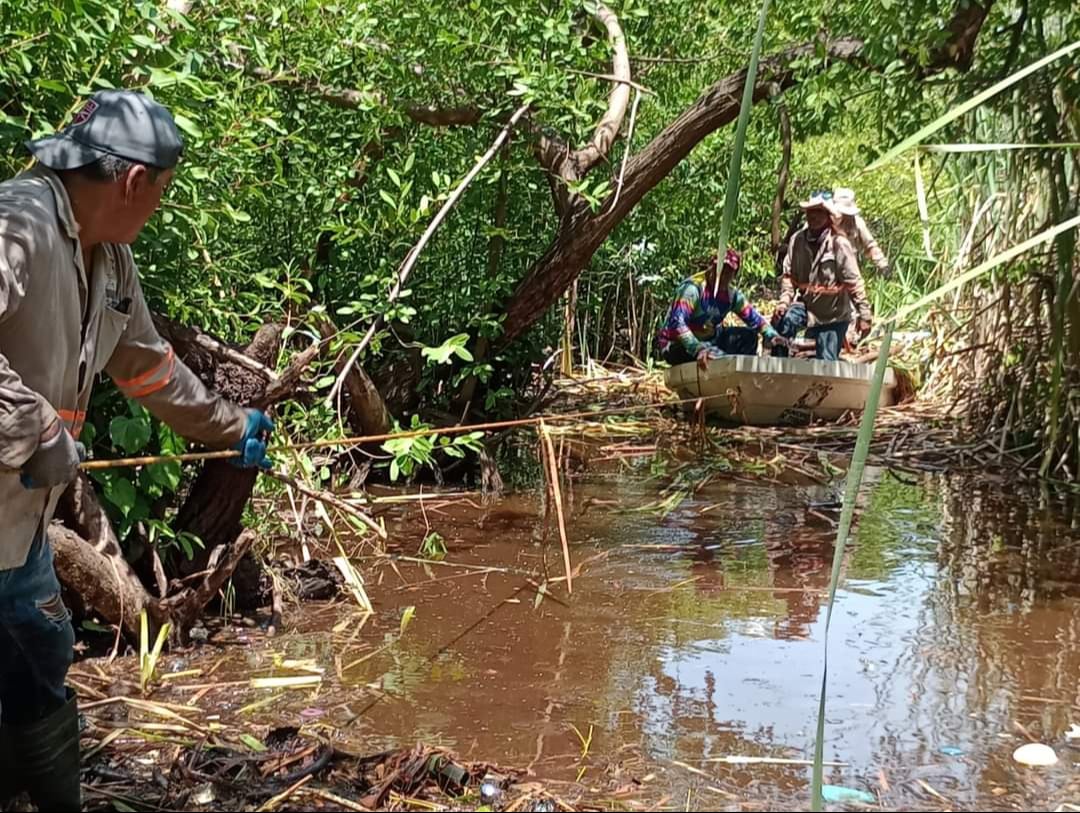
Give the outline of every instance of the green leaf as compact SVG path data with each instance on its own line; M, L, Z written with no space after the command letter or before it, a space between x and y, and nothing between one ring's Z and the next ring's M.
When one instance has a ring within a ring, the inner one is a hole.
M262 123L279 134L286 134L287 132L278 122L269 116L263 116L257 120Z
M227 213L234 222L241 223L247 223L251 221L251 216L246 212L236 209L229 204L225 202L224 207Z
M144 418L131 418L123 416L118 416L111 421L109 427L110 438L114 444L128 454L134 454L144 449L151 436L151 424L149 420Z
M828 638L836 592L840 579L847 544L865 466L874 430L874 424L879 405L883 382L888 365L893 328L891 323L886 325L858 433L847 476L842 510L835 542L824 631L824 663L820 690L815 745L812 763L811 806L812 811L823 811L823 758L827 679L828 673Z
M145 469L150 480L170 492L175 492L179 486L182 475L181 464L175 461L152 464Z
M403 610L400 623L399 635L404 635L405 631L415 616L415 606L408 606Z
M129 480L120 475L108 481L104 489L104 494L107 500L119 511L122 516L127 517L135 506L137 501L137 494L134 484Z
M150 68L150 79L149 84L154 87L161 88L167 88L172 87L179 83L179 76L173 71L156 68Z
M398 173L394 169L387 167L387 173L394 184L399 188L401 187L401 179Z
M267 746L257 738L250 734L244 733L239 736L239 739L251 750L255 752L260 753L267 751Z
M380 197L392 207L397 208L397 202L392 195L384 189L380 189L379 192Z

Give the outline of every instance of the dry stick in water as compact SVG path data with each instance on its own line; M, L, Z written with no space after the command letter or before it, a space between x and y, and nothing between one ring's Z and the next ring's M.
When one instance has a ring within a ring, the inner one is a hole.
M572 595L572 569L566 532L559 472L552 443L545 423L541 421L539 430L546 453L549 475L549 480L552 488L562 546L568 593Z
M349 515L359 519L376 533L381 539L387 539L386 529L364 512L328 492L313 489L305 485L290 475L283 472L263 469L261 473L288 485L311 498L329 505Z
M451 210L463 195L466 189L487 163L491 161L508 137L513 128L528 109L529 103L516 110L488 150L477 162L451 194L429 225L417 243L407 255L399 270L395 284L388 297L387 303L395 301L399 295L420 254ZM328 406L332 405L339 396L346 377L364 349L372 341L381 319L376 319L342 368L326 400Z
M268 811L272 810L278 805L286 800L306 784L313 779L313 774L308 774L281 793L271 798L258 809L258 811Z

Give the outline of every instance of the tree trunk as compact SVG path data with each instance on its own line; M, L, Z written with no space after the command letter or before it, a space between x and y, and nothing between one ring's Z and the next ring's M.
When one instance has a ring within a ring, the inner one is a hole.
M154 628L169 619L160 601L152 597L121 555L100 550L74 531L54 522L48 529L48 538L54 554L54 564L58 578L82 607L75 609L94 610L108 623L119 624L128 636L138 640L141 613L145 610Z
M198 475L177 515L176 530L193 534L202 541L202 547L192 560L182 563L180 571L186 575L206 569L212 550L235 541L242 529L241 519L257 478L256 470L238 468L227 461L208 461ZM190 341L190 328L167 329L167 336L178 356L193 369L203 382L230 400L242 404L256 404L267 390L267 383L251 371L229 362L219 363L214 359L210 364L200 349ZM264 365L272 366L279 350L282 325L264 325L243 352Z
M100 503L91 481L86 474L81 474L62 495L55 517L64 524L54 523L49 530L49 538L54 550L54 560L58 576L76 602L76 610L94 610L110 623L119 624L128 635L138 637L140 612L145 609L154 627L168 619L158 600L151 595L126 559L104 507Z
M348 409L347 416L350 427L358 435L384 434L389 432L392 421L385 403L376 386L358 362L353 364L343 384L348 398ZM331 338L336 332L336 326L328 319L322 319L319 323L320 332L324 338ZM339 375L346 361L343 355L334 366Z
M178 638L182 640L205 606L232 575L254 539L252 532L245 532L235 544L218 546L208 558L203 578L193 587L186 587L165 598L154 598L123 556L119 543L89 479L83 474L64 494L57 514L72 527L54 522L48 530L49 542L53 549L56 572L72 600L76 610L97 612L106 622L118 625L133 640L139 640L142 612L146 613L151 637L155 636L159 627L165 623L171 623Z

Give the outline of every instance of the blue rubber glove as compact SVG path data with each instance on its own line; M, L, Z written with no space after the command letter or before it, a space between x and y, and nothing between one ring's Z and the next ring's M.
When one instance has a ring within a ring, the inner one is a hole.
M231 448L241 452L241 457L229 459L231 463L240 468L248 468L259 467L265 469L272 469L272 463L266 454L268 437L274 428L274 424L266 414L256 409L249 408L245 410L247 414L247 421L243 437Z

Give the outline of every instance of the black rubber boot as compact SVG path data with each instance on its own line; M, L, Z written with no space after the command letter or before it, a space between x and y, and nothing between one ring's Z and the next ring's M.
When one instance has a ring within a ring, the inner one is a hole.
M15 761L14 750L10 741L10 727L0 724L0 811L15 796L22 790L21 783L19 779L19 770Z
M9 736L12 748L18 756L18 765L24 787L29 791L31 800L40 811L81 811L79 724L75 693L68 689L68 702L35 723L11 727Z

